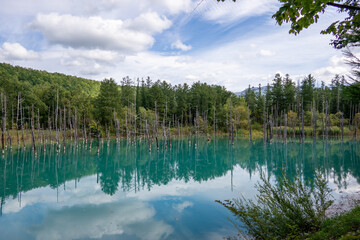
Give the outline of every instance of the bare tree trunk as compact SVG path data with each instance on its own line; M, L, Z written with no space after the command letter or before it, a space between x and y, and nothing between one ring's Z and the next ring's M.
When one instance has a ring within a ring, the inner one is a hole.
M267 141L267 121L266 116L267 118L266 113L266 103L264 99L263 117L263 141L265 145Z
M46 152L45 140L45 136L44 132L45 130L43 124L42 126L42 139L43 147L43 151Z
M285 112L284 117L284 141L286 144L287 140L287 115Z
M36 110L38 110L37 113L37 123L38 137L39 142L41 142L40 126L40 117L39 108Z
M91 151L92 145L92 134L91 129L90 127L89 136L89 148Z
M22 101L20 101L20 108L21 118L21 122L22 138L23 146L25 149L25 143L24 128L24 110L22 106Z
M4 134L6 130L5 131L5 127L6 123L5 125L4 110L4 95L2 91L1 93L1 109L3 118L2 121L3 125L2 130L2 135L1 139L2 149L2 154L6 153L5 152L5 138Z
M249 132L249 139L250 143L252 140L251 125L251 123L250 110L248 106L248 118Z
M146 137L147 135L148 144L149 152L151 152L151 148L150 135L148 125L147 120L145 120L146 130Z
M97 129L97 153L99 154L100 137L99 126L98 127L99 123L97 121L96 125Z
M70 139L72 142L73 136L73 126L71 118L72 113L71 115L71 107L69 102L68 111L68 121L70 129Z
M214 122L213 120L214 128L214 136L216 136L216 102L214 105Z
M7 131L8 136L8 140L10 148L11 150L12 148L12 144L10 131Z
M126 132L127 140L129 140L129 135L128 120L128 111L126 111L125 114L125 120Z
M305 125L304 122L304 114L303 103L303 99L301 105L301 111L302 115L301 119L302 117L302 141L303 143L305 138L305 134L304 125Z
M2 93L2 102L3 124L3 132L2 136L3 140L3 153L5 148L6 150L7 148L7 141L6 137L7 129L6 125L7 119L7 105L6 92Z
M52 128L51 123L51 119L50 114L51 116L51 110L49 105L49 109L48 112L49 110L48 115L48 124L49 138L50 145L52 142L52 138L51 133L52 135L51 130Z
M316 141L317 131L317 116L318 118L317 114L315 100L314 101L314 136L313 134L314 141Z
M325 106L326 104L326 112L325 110L326 114L325 112L326 116L326 121L325 128L326 140L328 140L328 132L329 128L328 130L329 122L329 115L328 117L329 105L327 101L326 100Z
M157 111L157 103L155 100L155 125L154 123L155 129L155 138L156 142L157 150L159 150L158 135L157 132L158 126ZM148 131L148 130L146 126L146 131ZM146 123L147 125L147 120Z
M138 96L135 96L134 103L134 143L136 147L137 135L137 119L136 104L136 97Z
M322 116L323 114L322 123L322 133L323 139L324 141L325 133L325 100L323 96L322 102L323 100Z
M65 142L66 144L66 108L64 105L63 116L63 143L64 153L66 149Z
M341 112L341 139L343 142L344 132L344 128L343 130L344 126L344 119L343 112Z
M294 110L294 113L291 118L292 120L291 119L292 123L292 129L293 137L293 141L295 141L295 132L296 122L295 109ZM295 108L295 105L293 105L293 109L294 107Z
M351 136L351 128L352 114L352 102L350 102L350 108L349 123L349 127L348 125L349 131L349 139Z
M17 143L18 147L20 146L19 137L19 115L20 99L20 91L18 94L17 109L16 123L17 139Z
M120 139L119 132L119 120L116 120L116 133L117 143L119 143L119 137Z
M37 154L36 151L36 146L34 132L34 105L32 105L31 121L31 125L32 139L32 143L35 156Z
M171 150L171 121L169 121L168 134L169 147Z
M58 121L59 129L59 150L60 152L61 144L61 140L60 140L62 133L62 126L63 128L62 122L63 124L62 111L60 107L59 108L59 123Z
M269 122L270 126L270 143L272 141L273 137L273 115L271 115L270 118Z
M232 145L234 144L233 131L233 121L232 117L233 119L232 114L232 103L230 100L230 127L229 138L230 136L232 141Z
M77 109L75 108L74 122L75 142L77 148L78 146L78 131L77 124L78 126L77 121Z
M58 125L58 114L59 108L58 99L59 101L58 90L57 93L57 99L56 106L55 117L55 121L56 137L57 151L59 151L59 140Z

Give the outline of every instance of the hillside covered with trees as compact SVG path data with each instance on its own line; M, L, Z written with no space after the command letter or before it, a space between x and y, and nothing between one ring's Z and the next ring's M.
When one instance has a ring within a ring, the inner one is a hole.
M356 132L356 128L360 121L359 107L360 97L360 84L356 82L349 84L343 76L335 76L329 85L315 86L315 79L311 74L296 84L289 75L284 76L276 75L272 83L267 85L267 91L255 90L250 85L245 95L239 97L221 86L197 82L191 85L186 84L172 85L166 81L147 79L131 79L125 76L118 85L114 79L105 79L101 82L61 74L16 67L3 63L0 67L1 111L1 123L3 135L9 138L12 133L6 130L36 129L40 140L40 130L55 130L59 142L59 131L68 129L67 135L89 136L89 132L95 137L101 132L103 136L112 134L113 135L130 137L163 135L166 139L170 133L180 135L187 133L194 135L200 134L227 133L231 136L238 133L247 136L250 129L265 133L264 138L270 139L275 135L282 136L284 126L288 135L313 135L316 128L315 134L320 135L326 130L328 135L346 132ZM344 131L344 126L349 126Z

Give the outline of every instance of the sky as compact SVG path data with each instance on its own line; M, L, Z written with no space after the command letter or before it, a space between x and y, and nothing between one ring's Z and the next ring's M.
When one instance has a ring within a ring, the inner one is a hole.
M114 78L119 84L123 77L128 76L133 79L149 77L154 80L165 80L173 84L200 82L225 86L230 91L242 91L250 85L254 86L270 84L276 73L289 74L295 81L303 79L308 74L314 75L319 85L321 81L330 83L335 74L348 74L349 70L344 61L343 53L329 45L332 36L319 34L322 30L341 17L339 13L332 9L321 15L318 23L313 25L296 36L288 34L290 28L288 24L280 26L271 17L279 7L278 0L241 0L236 2L228 1L219 3L215 0L76 0L2 0L0 11L0 62L52 72L58 72L101 81L105 78Z

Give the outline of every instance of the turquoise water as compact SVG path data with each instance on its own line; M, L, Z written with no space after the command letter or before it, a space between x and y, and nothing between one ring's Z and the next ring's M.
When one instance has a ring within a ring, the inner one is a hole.
M342 143L336 140L327 143L320 141L314 143L310 141L303 144L296 142L281 143L275 142L267 146L260 142L249 143L245 140L237 140L233 146L225 139L219 139L208 142L200 139L196 148L192 142L190 146L187 140L173 140L171 148L165 149L161 147L159 151L149 152L145 140L134 146L123 140L118 144L114 141L101 143L98 155L95 141L91 149L81 144L77 147L73 144L66 145L65 153L62 146L60 153L56 153L54 145L46 145L46 153L40 146L36 158L30 149L9 149L1 159L0 168L0 196L1 200L0 239L162 239L221 239L226 236L236 235L236 231L227 218L231 216L226 209L213 201L229 199L242 195L251 198L257 193L253 186L259 179L259 172L262 171L271 176L274 182L284 168L290 177L299 172L304 179L313 179L313 169L319 168L324 171L334 192L354 192L359 188L360 172L360 143L351 141Z

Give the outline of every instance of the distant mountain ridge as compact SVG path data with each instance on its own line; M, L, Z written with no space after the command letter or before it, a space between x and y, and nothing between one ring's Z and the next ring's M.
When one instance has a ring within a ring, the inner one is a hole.
M248 90L248 88L246 88L246 89L240 92L233 92L238 96L245 96L245 95ZM267 86L263 86L262 88L261 86L261 90L262 94L267 92ZM256 93L260 92L259 91L259 88L257 87L251 87L252 90ZM270 88L271 90L271 87Z

